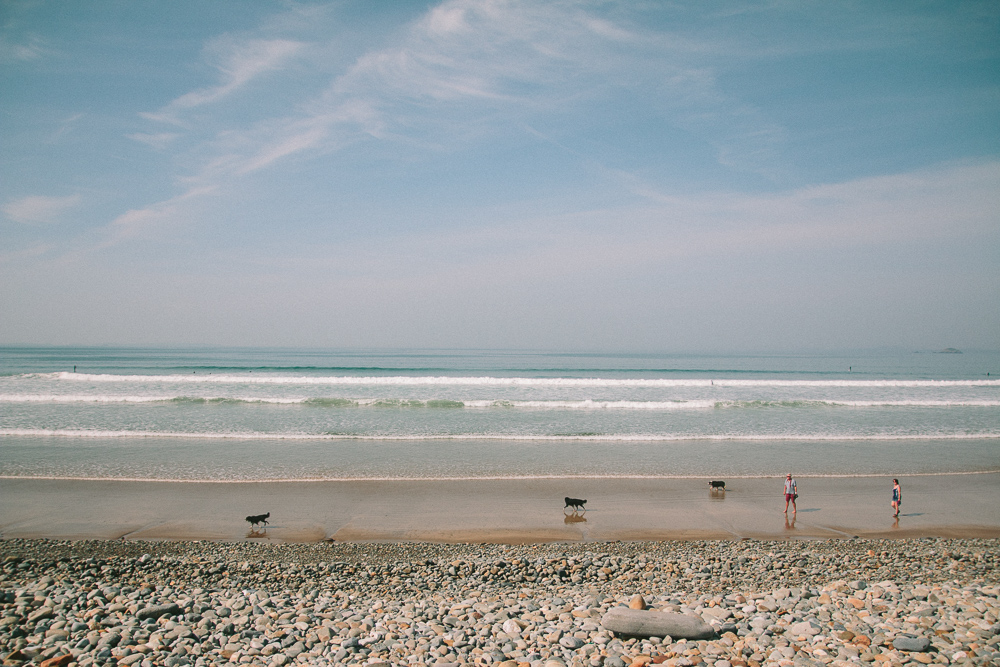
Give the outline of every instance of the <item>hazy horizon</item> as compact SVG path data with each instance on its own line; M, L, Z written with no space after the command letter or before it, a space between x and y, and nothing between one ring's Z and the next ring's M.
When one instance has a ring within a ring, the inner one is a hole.
M258 347L304 349L485 349L677 354L745 354L877 351L1000 351L1000 4L987 0L920 3L637 3L582 0L309 1L284 3L11 0L0 12L0 346Z

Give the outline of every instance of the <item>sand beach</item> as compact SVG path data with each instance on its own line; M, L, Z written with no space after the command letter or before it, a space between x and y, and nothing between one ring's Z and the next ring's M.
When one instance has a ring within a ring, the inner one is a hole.
M525 479L233 482L165 482L161 481L0 479L0 530L5 538L165 540L261 540L271 542L355 541L490 542L503 543L633 541L700 539L809 539L866 537L1000 537L1000 473L923 475L903 478L904 501L898 521L890 508L891 479L879 477L797 477L799 488L798 513L783 514L782 477L728 479L726 492L712 492L704 479ZM244 517L270 512L266 530L252 531ZM586 511L577 513L563 507L565 496L587 499Z

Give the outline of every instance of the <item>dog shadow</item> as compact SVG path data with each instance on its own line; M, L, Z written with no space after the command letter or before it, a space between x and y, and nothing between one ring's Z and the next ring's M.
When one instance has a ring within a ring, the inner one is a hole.
M587 522L587 518L580 513L574 510L573 512L568 514L564 513L564 523L567 524Z

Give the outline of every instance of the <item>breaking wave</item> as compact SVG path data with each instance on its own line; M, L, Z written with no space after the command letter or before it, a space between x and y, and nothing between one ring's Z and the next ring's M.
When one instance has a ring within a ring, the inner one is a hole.
M962 407L1000 407L1000 400L827 400L805 399L779 400L720 400L704 399L655 401L582 399L578 400L442 399L314 397L212 397L160 395L42 394L0 394L0 403L51 404L140 404L153 403L198 404L298 405L328 408L440 408L570 410L693 410L716 409L757 409L844 407L866 408L893 407L943 408Z
M457 376L314 376L255 374L125 375L59 372L21 376L80 382L159 383L263 385L417 386L525 386L548 387L710 387L843 387L866 388L891 387L945 387L1000 386L1000 380L988 379L964 380L802 380L780 379L722 379L610 378Z
M750 442L783 441L891 441L936 440L981 440L1000 439L1000 432L899 434L853 434L849 433L831 434L623 434L584 433L536 434L474 433L462 434L388 434L207 432L64 429L29 429L7 428L0 430L0 436L90 438L157 438L231 440L360 440L409 441L454 440L535 441L607 441L636 442L677 441L746 441Z

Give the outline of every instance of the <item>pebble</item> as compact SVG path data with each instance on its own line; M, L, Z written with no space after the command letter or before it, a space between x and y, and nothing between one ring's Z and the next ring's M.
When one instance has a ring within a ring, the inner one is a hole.
M718 667L795 666L799 665L1000 664L1000 540L904 540L620 542L575 544L479 545L325 543L301 544L105 541L0 540L0 657L5 665L171 667L329 665L480 665L494 667L616 667L652 665ZM703 640L669 635L631 636L601 625L611 610L616 614L679 615L712 630Z
M897 649L914 652L925 652L930 646L930 641L927 637L919 636L908 636L904 635L895 637L892 643L893 647Z

